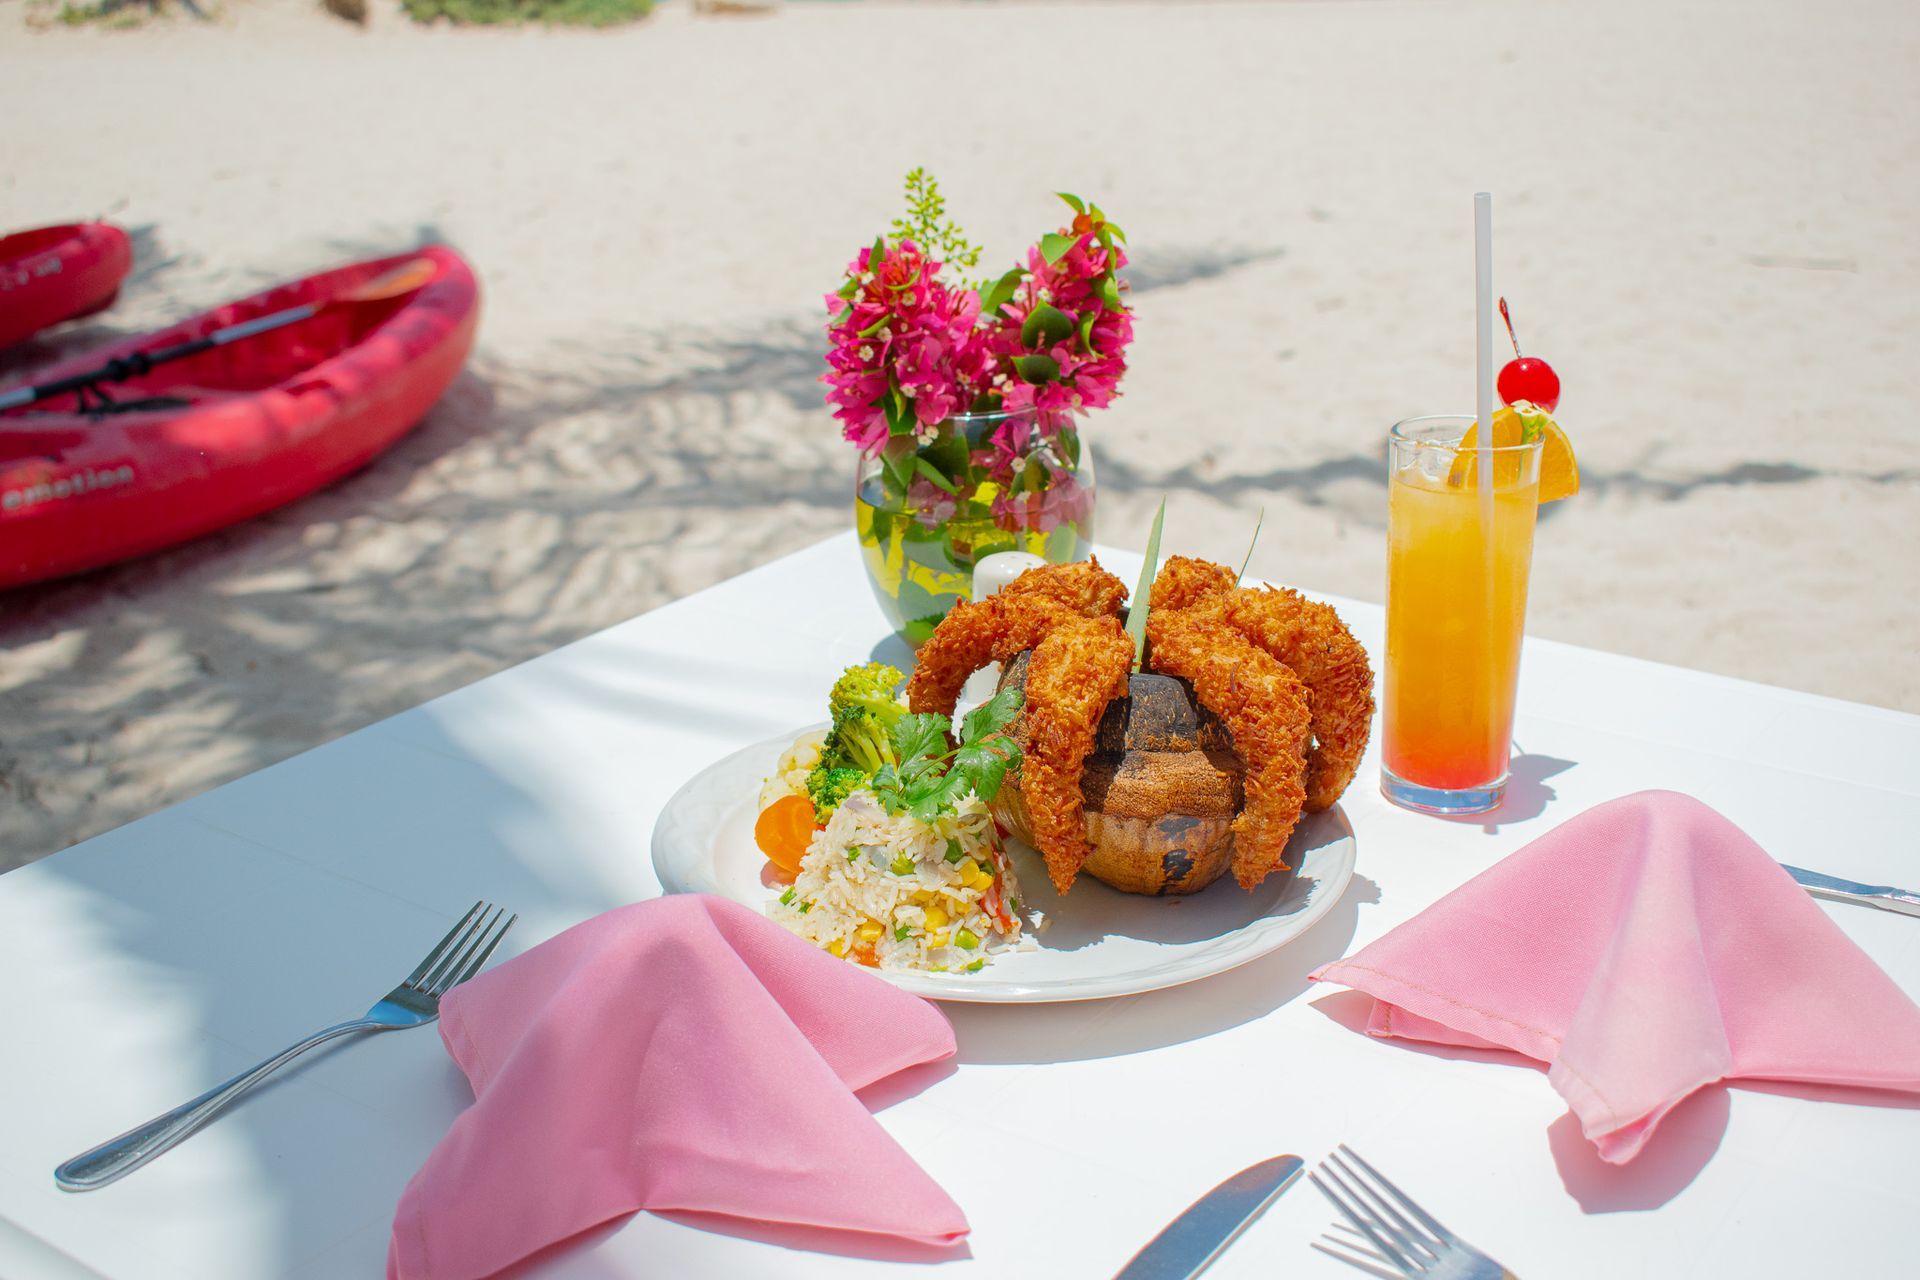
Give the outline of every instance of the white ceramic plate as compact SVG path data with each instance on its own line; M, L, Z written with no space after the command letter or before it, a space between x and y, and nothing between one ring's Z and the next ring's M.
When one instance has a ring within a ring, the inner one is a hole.
M978 974L945 974L877 970L880 976L914 994L945 1000L988 1002L1048 1002L1120 996L1174 986L1225 971L1271 952L1306 932L1336 904L1354 872L1356 848L1351 828L1339 808L1303 819L1289 846L1288 860L1299 874L1246 893L1228 876L1196 895L1155 898L1121 893L1084 876L1065 899L1054 894L1038 854L1013 840L1008 848L1029 906L1045 913L1050 923L1034 936L1038 950L1000 953ZM656 825L651 846L655 870L666 892L714 893L762 911L779 890L752 838L760 786L800 730L738 751L704 770L673 795Z

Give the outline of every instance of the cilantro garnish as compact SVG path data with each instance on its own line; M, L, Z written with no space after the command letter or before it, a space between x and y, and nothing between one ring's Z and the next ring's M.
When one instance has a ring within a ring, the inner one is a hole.
M948 749L951 720L938 714L906 714L891 727L890 742L897 762L880 768L869 786L890 813L908 812L918 821L929 822L944 813L955 813L957 804L970 790L986 802L995 798L1007 772L1021 764L1020 746L1004 732L1023 706L1020 690L1008 688L962 719L959 746Z

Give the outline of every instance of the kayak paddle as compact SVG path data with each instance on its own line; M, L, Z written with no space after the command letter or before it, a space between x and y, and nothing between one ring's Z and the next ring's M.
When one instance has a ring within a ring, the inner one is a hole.
M218 329L207 335L148 352L137 352L111 360L94 370L42 384L22 387L0 393L0 411L70 392L83 392L103 381L123 381L144 374L154 366L291 325L307 319L333 306L362 304L396 297L418 290L431 280L438 269L431 260L417 257L357 287L318 301Z

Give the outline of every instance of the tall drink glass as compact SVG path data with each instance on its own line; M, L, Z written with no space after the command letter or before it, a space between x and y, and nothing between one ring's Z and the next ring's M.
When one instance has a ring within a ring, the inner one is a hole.
M1540 475L1541 440L1492 449L1493 488L1483 491L1478 450L1460 448L1472 416L1431 416L1400 422L1390 431L1387 629L1384 685L1382 789L1388 799L1405 807L1438 814L1482 813L1499 805L1506 783Z

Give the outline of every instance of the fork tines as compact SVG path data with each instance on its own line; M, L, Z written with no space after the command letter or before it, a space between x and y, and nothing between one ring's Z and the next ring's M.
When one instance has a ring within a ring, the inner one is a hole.
M1364 1159L1342 1144L1309 1178L1352 1226L1335 1225L1345 1235L1330 1233L1311 1247L1385 1280L1444 1274L1451 1276L1501 1276L1499 1266L1454 1235Z
M503 909L481 900L473 906L401 985L424 996L437 998L456 985L470 978L482 968L518 915L507 917Z

